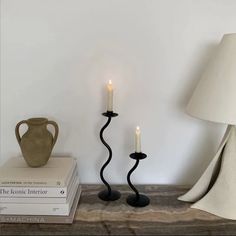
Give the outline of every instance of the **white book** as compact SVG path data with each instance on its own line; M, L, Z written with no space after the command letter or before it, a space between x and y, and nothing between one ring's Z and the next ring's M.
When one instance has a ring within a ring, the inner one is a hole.
M66 197L0 197L0 203L67 203L69 198L70 198L71 194L73 194L73 187L77 181L78 183L79 181L78 177L78 173L76 170L73 175L70 183L68 187L68 196Z
M18 197L27 197L31 198L34 197L43 198L48 197L46 198L53 197L67 197L68 195L69 190L72 183L69 179L69 181L68 186L62 187L23 187L15 186L9 187L11 186L2 187L0 185L0 197L11 197L9 198ZM74 170L71 174L71 179L73 175L75 173L77 173L77 165L75 165Z
M71 208L70 213L68 216L48 215L8 215L0 215L0 223L29 223L36 224L34 223L47 224L72 224L73 222L77 207L79 199L80 199L81 192L81 188L78 188L74 201Z
M65 187L68 183L71 177L74 167L75 169L76 161L73 157L50 157L49 160L45 166L38 168L33 168L28 166L23 157L13 157L6 161L0 168L0 187L4 187L8 186L10 187L14 186L35 187Z
M72 205L78 188L82 188L80 187L78 182L77 182L74 187L73 192L67 203L61 204L54 204L26 203L0 203L0 215L58 215L58 216L62 215L67 216L70 214L70 210ZM78 190L81 191L81 189Z

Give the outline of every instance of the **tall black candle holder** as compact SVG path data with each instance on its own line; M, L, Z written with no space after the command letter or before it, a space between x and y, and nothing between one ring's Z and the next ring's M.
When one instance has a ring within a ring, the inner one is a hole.
M102 114L102 115L106 117L108 117L108 119L106 123L102 128L100 132L100 136L101 142L105 145L109 152L109 156L107 160L102 167L100 171L100 177L102 181L107 188L108 189L102 190L104 191L99 192L98 196L101 200L108 201L114 201L120 198L121 195L119 191L113 190L111 188L107 181L104 178L103 174L104 170L106 167L110 162L112 158L112 150L110 146L106 143L103 137L103 133L110 123L112 118L118 116L118 114L111 111L108 111Z
M136 152L131 154L130 155L131 158L136 160L136 162L135 164L128 173L127 178L128 183L130 187L135 193L128 196L126 200L128 204L134 207L144 207L148 205L149 205L150 201L148 197L139 193L138 191L131 182L130 177L133 172L137 167L139 163L139 161L146 158L147 156L147 155L141 152L140 153Z

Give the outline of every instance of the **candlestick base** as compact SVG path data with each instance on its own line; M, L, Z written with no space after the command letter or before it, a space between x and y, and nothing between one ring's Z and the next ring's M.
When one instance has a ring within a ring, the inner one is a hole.
M110 117L114 117L118 116L118 113L114 113L113 111L108 111L104 113L102 113L103 116Z
M111 190L110 193L108 190L104 190L100 192L99 192L98 196L101 200L106 201L113 201L118 200L121 196L120 192L119 192L115 190Z
M130 157L133 159L138 160L144 159L148 156L147 155L141 152L136 152L131 154L130 153Z
M133 195L129 195L127 198L127 200L126 200L129 205L135 207L144 207L148 205L149 205L150 201L148 197L144 195L140 194L138 198L136 194L131 194Z

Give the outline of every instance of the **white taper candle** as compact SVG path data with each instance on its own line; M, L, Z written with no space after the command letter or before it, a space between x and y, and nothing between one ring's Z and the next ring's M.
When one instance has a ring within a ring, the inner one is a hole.
M107 86L108 96L107 107L107 111L111 111L109 112L113 111L113 89L112 82L110 79Z
M141 134L139 126L136 127L135 138L135 152L140 153L141 151Z

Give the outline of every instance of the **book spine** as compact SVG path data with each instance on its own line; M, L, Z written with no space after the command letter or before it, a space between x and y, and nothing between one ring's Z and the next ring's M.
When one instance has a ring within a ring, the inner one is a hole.
M48 179L48 180L43 179L39 180L21 179L14 180L16 179L0 179L0 187L11 187L15 186L20 187L26 187L24 186L31 187L63 187L67 185L72 177L72 176L77 169L77 163L75 162L71 169L67 178L68 179L62 180L64 179L56 179L52 180Z
M41 180L36 181L22 180L17 181L15 180L5 180L1 179L0 182L0 186L3 187L10 187L15 186L20 187L24 186L37 187L46 187L44 186L51 187L58 187L66 185L64 181L59 179L57 180L47 180L39 181Z
M0 215L47 215L65 215L63 216L69 215L70 209L69 203L63 204L23 204L5 203L1 203L0 206Z
M42 203L46 204L51 203L66 203L68 199L69 198L61 197L56 197L58 198L52 197L40 197L42 198L34 197L17 197L11 198L5 197L1 197L0 200L0 204L3 203L36 203Z
M67 197L67 187L58 188L56 187L13 187L0 187L0 197L37 197L41 198L42 197Z
M40 216L34 215L36 216L12 215L0 215L0 223L22 223L35 224L39 223L44 224L72 224L73 222L73 217L59 216Z

